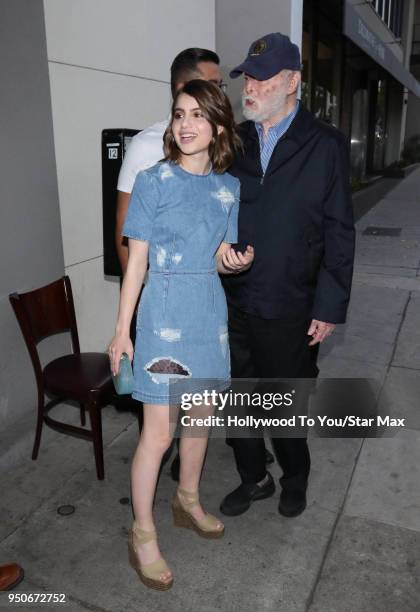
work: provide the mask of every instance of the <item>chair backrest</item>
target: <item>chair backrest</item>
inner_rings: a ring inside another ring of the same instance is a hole
[[[62,332],[69,331],[72,339],[73,353],[80,353],[80,349],[70,280],[67,275],[58,280],[38,289],[24,293],[14,293],[9,295],[9,299],[14,311],[26,343],[37,377],[42,374],[38,353],[36,346],[44,338]]]

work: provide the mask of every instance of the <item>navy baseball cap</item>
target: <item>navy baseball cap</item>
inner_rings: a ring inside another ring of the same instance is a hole
[[[247,57],[244,62],[230,72],[230,77],[235,78],[245,73],[258,80],[265,80],[269,79],[282,70],[287,69],[301,71],[301,63],[300,52],[297,45],[291,42],[289,37],[278,32],[266,35],[252,43],[249,49]]]

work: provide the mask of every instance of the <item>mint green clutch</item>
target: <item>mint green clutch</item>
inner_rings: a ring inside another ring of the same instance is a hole
[[[117,395],[132,394],[134,387],[134,378],[131,363],[127,353],[123,353],[121,357],[119,371],[117,375],[112,377],[115,388]]]

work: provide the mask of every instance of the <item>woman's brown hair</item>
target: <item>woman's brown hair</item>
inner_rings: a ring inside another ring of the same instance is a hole
[[[209,155],[214,171],[219,174],[225,172],[231,165],[237,151],[241,149],[242,143],[237,133],[232,109],[229,99],[219,87],[213,83],[200,79],[188,81],[177,93],[172,104],[171,121],[164,135],[164,147],[165,159],[178,163],[182,154],[175,141],[172,131],[172,123],[179,95],[184,93],[194,98],[197,102],[204,116],[211,125],[213,133],[213,138],[209,146]],[[219,135],[218,126],[224,127]]]

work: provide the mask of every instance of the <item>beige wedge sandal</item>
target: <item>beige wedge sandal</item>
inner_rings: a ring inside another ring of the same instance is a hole
[[[156,531],[145,531],[139,528],[136,522],[134,522],[128,543],[129,557],[130,564],[137,573],[139,578],[145,586],[153,589],[162,591],[167,590],[172,587],[173,582],[173,578],[168,581],[163,581],[160,577],[162,573],[170,571],[164,559],[160,558],[152,563],[145,564],[141,564],[137,556],[137,545],[146,543],[157,539]]]
[[[189,511],[189,509],[199,504],[199,494],[186,491],[182,489],[178,488],[172,502],[172,507],[175,526],[194,530],[199,535],[204,538],[211,539],[215,539],[223,537],[225,529],[223,523],[221,528],[217,528],[217,524],[222,522],[211,514],[206,513],[205,518],[199,522]]]

